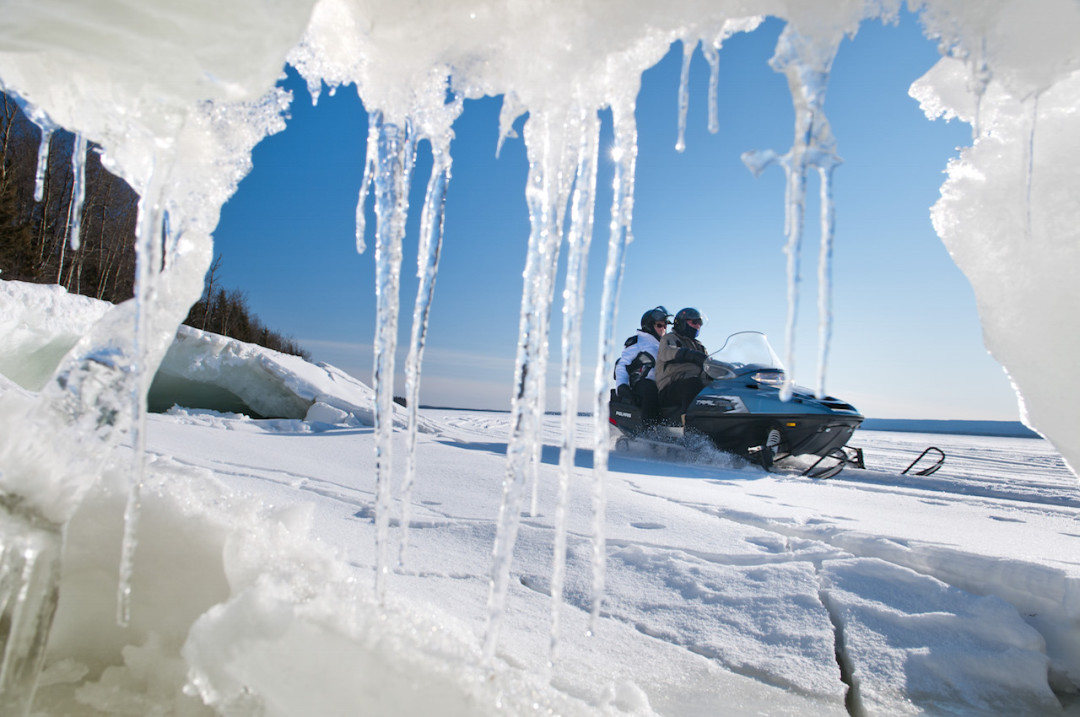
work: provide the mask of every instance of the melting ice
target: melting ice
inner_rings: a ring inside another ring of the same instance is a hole
[[[676,39],[691,49],[702,39],[711,66],[726,33],[753,28],[759,15],[774,14],[790,22],[772,63],[788,77],[797,112],[792,149],[769,149],[747,158],[756,171],[777,160],[786,171],[790,315],[795,316],[807,171],[817,168],[825,200],[837,154],[823,109],[828,70],[841,38],[866,18],[891,17],[900,1],[854,3],[719,2],[600,2],[562,8],[481,1],[423,6],[329,0],[278,8],[272,13],[246,2],[182,8],[119,2],[106,11],[64,0],[46,0],[9,8],[0,31],[0,82],[23,99],[43,130],[61,125],[102,146],[106,163],[141,193],[137,303],[109,311],[74,348],[40,394],[3,394],[0,480],[6,510],[55,535],[100,476],[109,451],[132,430],[140,446],[148,380],[202,286],[220,208],[250,166],[250,150],[263,137],[284,127],[281,114],[288,102],[273,85],[286,57],[314,89],[354,84],[373,116],[364,181],[375,185],[378,325],[375,412],[378,481],[376,594],[383,600],[390,561],[392,387],[404,218],[416,142],[428,139],[438,155],[424,210],[422,294],[417,298],[409,362],[412,391],[418,386],[427,313],[437,268],[442,202],[451,167],[447,137],[461,99],[504,94],[504,135],[513,119],[528,111],[525,138],[531,168],[525,192],[531,223],[503,501],[493,553],[486,661],[496,654],[513,546],[529,477],[537,464],[555,270],[564,240],[570,253],[568,284],[576,282],[591,233],[597,110],[612,108],[618,164],[597,344],[599,362],[593,386],[597,430],[602,428],[621,273],[630,245],[636,144],[633,114],[640,73],[658,61]],[[945,59],[912,89],[930,116],[958,116],[975,126],[975,142],[954,165],[933,215],[936,229],[975,288],[988,346],[1006,367],[1023,398],[1026,419],[1057,445],[1072,466],[1080,465],[1080,420],[1068,402],[1078,384],[1070,368],[1078,342],[1075,332],[1055,330],[1075,317],[1077,256],[1076,157],[1075,127],[1080,78],[1071,39],[1080,34],[1080,9],[1068,0],[930,1],[917,5],[929,36],[939,40]],[[47,598],[36,606],[15,600],[4,611],[30,610],[34,637],[10,639],[3,677],[24,685],[36,672],[51,610]],[[594,616],[601,608],[606,550],[603,525],[607,444],[599,437],[594,447]],[[566,298],[566,346],[580,345],[580,286]],[[561,368],[564,406],[571,406],[579,360],[569,351]],[[821,314],[819,383],[823,385],[829,330],[827,293],[818,298]],[[822,264],[827,292],[832,212],[824,200]],[[141,468],[133,468],[127,527],[136,525]],[[28,709],[27,689],[11,689],[13,713]],[[126,565],[136,545],[131,535],[123,547]],[[58,558],[41,549],[47,574]],[[362,244],[363,207],[358,207],[358,244]],[[560,579],[562,556],[555,556],[554,578]]]

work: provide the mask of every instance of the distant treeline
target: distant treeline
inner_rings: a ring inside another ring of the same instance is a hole
[[[264,326],[253,312],[247,307],[246,298],[243,292],[236,290],[227,290],[216,285],[215,281],[222,259],[219,254],[206,276],[203,295],[192,307],[184,323],[190,326],[230,337],[310,360],[310,354],[299,346],[291,337],[284,336]]]
[[[12,97],[0,92],[0,279],[62,285],[70,292],[118,304],[134,295],[135,259],[135,236],[139,197],[127,183],[103,168],[98,148],[90,142],[86,150],[84,191],[78,247],[74,249],[71,240],[75,186],[72,158],[76,142],[71,132],[53,131],[49,144],[39,201],[34,200],[42,131],[26,118]],[[203,295],[191,310],[185,324],[309,359],[309,355],[293,340],[265,327],[248,307],[243,293],[214,284],[221,260],[219,255],[207,277]]]

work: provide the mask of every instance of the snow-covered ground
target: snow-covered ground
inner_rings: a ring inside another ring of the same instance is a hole
[[[204,378],[228,377],[238,396],[291,395],[310,406],[306,418],[264,418],[182,407],[149,417],[148,456],[130,628],[115,626],[117,570],[130,447],[120,448],[68,527],[58,611],[35,714],[275,715],[430,714],[669,714],[1056,714],[1080,681],[1080,489],[1055,450],[1043,439],[859,431],[851,443],[865,449],[867,470],[848,469],[826,482],[768,473],[719,452],[673,461],[643,452],[612,453],[607,483],[605,598],[598,622],[591,624],[592,452],[579,449],[571,484],[566,589],[551,666],[551,586],[560,417],[546,417],[536,514],[523,515],[495,660],[485,665],[480,648],[489,624],[488,593],[511,413],[423,409],[405,560],[388,574],[385,606],[375,601],[375,442],[364,385],[333,369],[186,329],[166,365],[180,355]],[[21,353],[40,358],[39,345],[58,345],[48,326],[66,330],[62,292],[54,295],[20,318]],[[928,478],[899,474],[929,444],[949,455],[941,470]],[[37,295],[36,289],[5,282],[2,297]],[[591,422],[578,419],[579,445],[590,445]],[[395,552],[405,531],[395,516],[389,534]],[[405,434],[397,432],[396,456],[404,456]],[[10,352],[3,359],[12,374],[20,363]],[[8,398],[27,389],[6,382]]]
[[[668,714],[845,713],[846,674],[858,688],[854,700],[873,715],[912,712],[982,714],[1054,713],[1058,708],[1050,683],[1066,690],[1079,679],[1080,494],[1075,480],[1044,440],[864,432],[854,440],[867,451],[867,471],[848,470],[829,482],[775,475],[714,455],[699,463],[674,463],[644,455],[613,455],[608,483],[606,600],[595,634],[589,638],[590,549],[589,451],[579,452],[570,513],[568,586],[551,685],[587,710],[602,704],[609,689],[632,711]],[[204,511],[198,497],[251,496],[271,506],[288,536],[229,536],[233,550],[264,554],[249,571],[283,571],[288,585],[318,580],[335,554],[342,586],[323,595],[317,584],[298,603],[328,599],[343,614],[367,603],[374,574],[374,457],[372,428],[232,417],[179,410],[153,418],[150,426],[152,505],[162,504],[144,519],[151,543],[185,508]],[[484,634],[491,554],[505,468],[508,414],[433,409],[422,413],[439,430],[419,437],[417,457],[422,477],[415,487],[407,561],[387,580],[390,597],[443,628],[452,624],[465,648],[477,649]],[[541,681],[548,655],[557,419],[550,418],[537,514],[523,519],[498,657],[499,666]],[[229,648],[217,657],[232,680],[277,680],[299,661],[281,653],[252,668],[239,652],[278,641],[279,615],[237,640],[238,625],[219,626]],[[173,580],[177,557],[192,561],[188,570],[221,572],[222,557],[173,544],[160,535],[171,556],[138,557],[142,581]],[[931,443],[949,454],[945,467],[931,478],[901,477],[902,463]],[[362,668],[354,656],[336,673],[308,676],[304,694],[335,693]],[[239,597],[220,585],[220,594],[183,606],[206,622]],[[320,714],[351,714],[357,705],[346,698]],[[156,607],[140,618],[148,631],[161,618]],[[231,533],[220,517],[210,521],[214,532]],[[467,650],[448,669],[476,660]],[[291,562],[267,566],[281,550]],[[105,598],[115,591],[104,575]],[[197,629],[186,640],[199,645]]]

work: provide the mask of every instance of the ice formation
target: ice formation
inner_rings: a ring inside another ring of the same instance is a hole
[[[420,140],[444,149],[459,98],[504,95],[502,136],[523,112],[530,171],[525,193],[531,222],[504,496],[492,566],[491,617],[485,654],[494,654],[510,560],[528,476],[536,461],[556,262],[565,234],[573,255],[590,225],[597,110],[610,107],[614,119],[616,179],[593,392],[596,417],[606,414],[607,368],[614,356],[612,327],[632,221],[635,153],[634,106],[640,75],[680,39],[690,48],[705,37],[716,48],[725,35],[772,14],[790,23],[773,62],[788,78],[798,111],[792,150],[758,154],[754,166],[779,158],[789,175],[787,216],[792,306],[797,299],[798,257],[807,169],[818,168],[826,194],[834,153],[823,102],[829,66],[841,38],[866,19],[894,17],[901,0],[806,2],[775,0],[533,3],[513,2],[400,3],[387,0],[259,1],[185,4],[120,0],[104,8],[66,0],[9,3],[0,27],[0,81],[44,128],[63,126],[103,147],[105,164],[141,193],[136,302],[112,309],[80,340],[39,395],[6,392],[0,409],[3,505],[50,545],[97,477],[110,446],[131,431],[139,445],[148,384],[179,323],[201,291],[219,210],[249,167],[251,149],[264,135],[281,130],[289,99],[273,86],[286,59],[302,73],[317,98],[320,88],[354,83],[372,117],[365,176],[375,187],[378,308],[376,377],[393,376],[398,314],[397,289],[413,150]],[[1080,421],[1068,400],[1077,393],[1071,361],[1080,340],[1071,328],[1078,306],[1073,280],[1078,257],[1076,108],[1080,90],[1080,59],[1073,47],[1080,30],[1080,7],[1072,0],[930,0],[912,4],[946,58],[913,89],[930,116],[960,116],[975,127],[973,146],[954,162],[933,216],[936,229],[975,288],[988,347],[1003,362],[1023,399],[1026,420],[1053,441],[1074,468],[1080,464]],[[12,713],[26,710],[51,610],[47,592],[31,618],[12,627],[0,685]],[[379,444],[378,552],[376,582],[381,595],[390,559],[388,541],[392,382],[376,380],[375,421]],[[595,449],[596,577],[593,611],[598,611],[603,585],[603,502],[607,444],[598,440]],[[426,242],[437,248],[437,215],[450,165],[445,149],[429,197]],[[55,569],[49,546],[22,567],[7,544],[3,572]],[[428,292],[416,305],[412,368],[418,381]],[[127,526],[136,525],[141,469],[133,468]],[[578,369],[571,354],[562,368],[566,393]],[[580,308],[571,294],[563,308],[571,319]],[[5,602],[5,618],[27,606]],[[568,345],[581,344],[572,319]],[[822,351],[827,347],[828,318],[822,322]],[[121,583],[121,618],[129,587]],[[362,208],[358,208],[358,241],[362,242]]]

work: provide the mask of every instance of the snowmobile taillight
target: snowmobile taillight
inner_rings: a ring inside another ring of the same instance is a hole
[[[784,381],[784,375],[783,371],[766,370],[755,372],[751,377],[754,381],[760,384],[773,385],[781,385]]]

